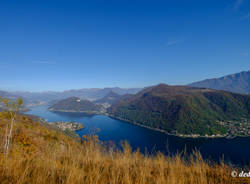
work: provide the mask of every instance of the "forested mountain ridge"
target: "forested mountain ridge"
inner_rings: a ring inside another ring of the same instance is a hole
[[[81,99],[76,97],[69,97],[71,98],[64,99],[57,102],[51,106],[49,108],[50,111],[65,112],[76,112],[93,113],[100,113],[102,109],[102,106],[97,104],[95,104],[91,102],[88,100]]]
[[[123,100],[109,108],[108,112],[112,116],[149,127],[159,129],[168,132],[176,131],[182,134],[201,134],[199,135],[223,134],[226,130],[216,122],[235,119],[246,118],[250,118],[250,96],[232,93],[224,91],[220,91],[209,89],[184,86],[170,86],[163,84],[161,84],[156,86],[150,87],[127,99]]]

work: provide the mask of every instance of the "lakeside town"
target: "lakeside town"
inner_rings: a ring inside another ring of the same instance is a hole
[[[210,135],[206,134],[207,135],[193,134],[181,134],[174,130],[170,132],[165,131],[157,128],[154,128],[147,126],[134,122],[132,122],[126,119],[118,117],[116,117],[107,113],[104,114],[112,118],[124,121],[128,123],[136,125],[142,127],[157,131],[170,135],[185,138],[223,138],[231,139],[235,137],[246,137],[250,136],[250,120],[245,118],[240,118],[242,119],[237,121],[235,120],[231,120],[223,122],[224,121],[217,121],[218,124],[226,128],[227,130],[228,131],[224,134],[214,134]]]
[[[241,121],[232,120],[230,121],[223,122],[219,122],[219,124],[227,128],[227,137],[232,138],[236,136],[250,136],[250,124],[248,119],[244,118],[242,118]]]
[[[103,113],[103,115],[109,116],[109,117],[120,120],[139,126],[157,131],[170,135],[176,136],[184,138],[220,138],[225,137],[223,138],[231,139],[235,137],[246,137],[250,136],[250,120],[246,118],[241,118],[241,120],[239,120],[217,121],[218,124],[226,128],[227,132],[224,134],[203,135],[197,134],[183,134],[179,133],[176,131],[166,132],[166,131],[155,128],[150,127],[137,123],[121,118],[113,116],[112,115],[107,113]],[[73,122],[65,122],[61,121],[55,122],[49,122],[41,117],[29,115],[30,116],[34,119],[42,123],[48,124],[59,129],[63,131],[69,131],[74,132],[74,131],[83,129],[84,127],[81,123]]]
[[[48,124],[52,126],[56,126],[58,128],[63,131],[68,131],[66,130],[74,131],[83,129],[84,127],[81,123],[73,122],[48,122]]]
[[[250,136],[250,124],[248,119],[244,118],[240,119],[242,120],[236,120],[222,121],[218,121],[217,123],[222,126],[226,128],[227,130],[226,134],[206,135],[204,136],[202,136],[198,134],[192,134],[188,135],[184,134],[172,134],[182,137],[200,138],[202,137],[209,138],[217,138],[224,137],[230,139],[234,138],[235,137],[245,137]]]

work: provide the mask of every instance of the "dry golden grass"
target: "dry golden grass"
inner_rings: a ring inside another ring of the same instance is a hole
[[[160,153],[155,156],[145,156],[138,152],[132,152],[130,146],[124,142],[123,147],[123,151],[119,151],[112,148],[112,145],[108,148],[99,143],[95,136],[86,137],[85,140],[80,143],[64,135],[41,124],[33,122],[30,118],[19,117],[14,130],[10,153],[6,159],[2,153],[0,153],[0,184],[6,184],[12,183],[19,184],[54,184],[58,183],[73,184],[142,184],[140,183],[150,184],[237,184],[250,183],[250,180],[246,178],[234,178],[230,177],[231,171],[236,169],[222,163],[217,165],[212,165],[205,162],[197,152],[186,161],[181,156],[167,157]],[[0,122],[1,148],[3,143],[4,130],[6,123],[2,119]]]

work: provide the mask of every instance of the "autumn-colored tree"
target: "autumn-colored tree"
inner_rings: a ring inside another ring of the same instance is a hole
[[[4,108],[3,112],[1,112],[2,119],[3,119],[7,120],[6,129],[4,139],[4,148],[3,148],[5,156],[7,157],[8,156],[9,146],[10,148],[10,143],[12,136],[13,125],[14,125],[16,121],[16,117],[17,113],[20,109],[21,106],[23,106],[23,100],[20,98],[19,98],[15,101],[10,101],[9,99],[3,98],[0,97],[0,103],[3,104]]]

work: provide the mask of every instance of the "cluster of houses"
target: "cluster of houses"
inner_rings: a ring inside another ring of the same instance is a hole
[[[56,126],[58,128],[63,131],[67,130],[74,131],[78,130],[83,129],[83,125],[81,123],[73,122],[50,122],[47,124],[53,125],[51,126]]]

